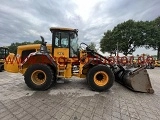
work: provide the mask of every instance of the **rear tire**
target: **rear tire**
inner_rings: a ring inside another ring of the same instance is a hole
[[[51,85],[55,79],[53,72],[49,66],[45,64],[34,64],[30,66],[26,71],[24,75],[24,78],[25,82],[29,88],[36,90],[47,90]]]
[[[89,85],[93,90],[101,92],[102,91],[107,90],[111,88],[114,82],[115,78],[113,73],[110,68],[104,65],[98,65],[90,69],[87,75],[87,81]]]

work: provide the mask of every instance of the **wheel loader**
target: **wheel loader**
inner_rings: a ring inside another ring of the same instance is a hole
[[[4,66],[5,58],[8,56],[9,52],[8,48],[4,47],[0,47],[0,72],[1,72],[4,70]]]
[[[11,72],[17,73],[19,72],[23,74],[26,85],[30,88],[36,90],[46,90],[56,83],[59,78],[71,78],[72,76],[76,76],[80,78],[86,78],[87,83],[92,90],[97,91],[104,91],[110,89],[113,85],[115,78],[128,80],[130,77],[130,72],[126,72],[126,70],[118,69],[110,63],[110,60],[98,53],[91,49],[88,45],[84,43],[78,44],[78,29],[68,28],[51,27],[50,30],[52,34],[52,44],[47,44],[41,35],[42,43],[39,45],[31,45],[19,46],[17,49],[17,55],[11,54],[7,57],[4,67],[6,71]],[[148,85],[142,88],[145,88],[142,90],[131,87],[130,88],[135,91],[152,93],[155,91],[151,90],[152,88],[147,71],[143,74],[144,68],[138,71],[142,71],[141,76],[143,78],[138,78],[138,73],[134,74],[133,78],[133,83],[132,80],[128,81],[132,84],[127,84],[128,86],[133,84],[141,88],[142,86],[138,85],[140,83],[134,81],[140,81],[144,78],[143,82],[144,82]]]

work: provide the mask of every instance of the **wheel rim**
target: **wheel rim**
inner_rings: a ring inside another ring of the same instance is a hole
[[[99,86],[103,86],[107,84],[108,82],[108,78],[109,78],[107,73],[103,71],[101,71],[97,72],[94,76],[94,83]]]
[[[44,84],[45,80],[46,82],[46,74],[41,70],[37,70],[33,72],[31,76],[32,82],[37,85],[41,85]]]

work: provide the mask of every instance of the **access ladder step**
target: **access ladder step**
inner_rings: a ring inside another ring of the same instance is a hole
[[[56,76],[59,78],[66,78],[64,76],[60,75]]]
[[[57,72],[65,72],[65,70],[60,70]]]

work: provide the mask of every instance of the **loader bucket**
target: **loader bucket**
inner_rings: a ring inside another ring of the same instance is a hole
[[[152,88],[149,76],[147,71],[146,68],[145,70],[146,66],[143,66],[138,68],[134,70],[125,70],[122,66],[118,65],[119,69],[119,70],[115,72],[115,75],[116,81],[120,83],[125,86],[134,91],[140,92],[144,92],[153,94],[154,92],[154,90]]]

